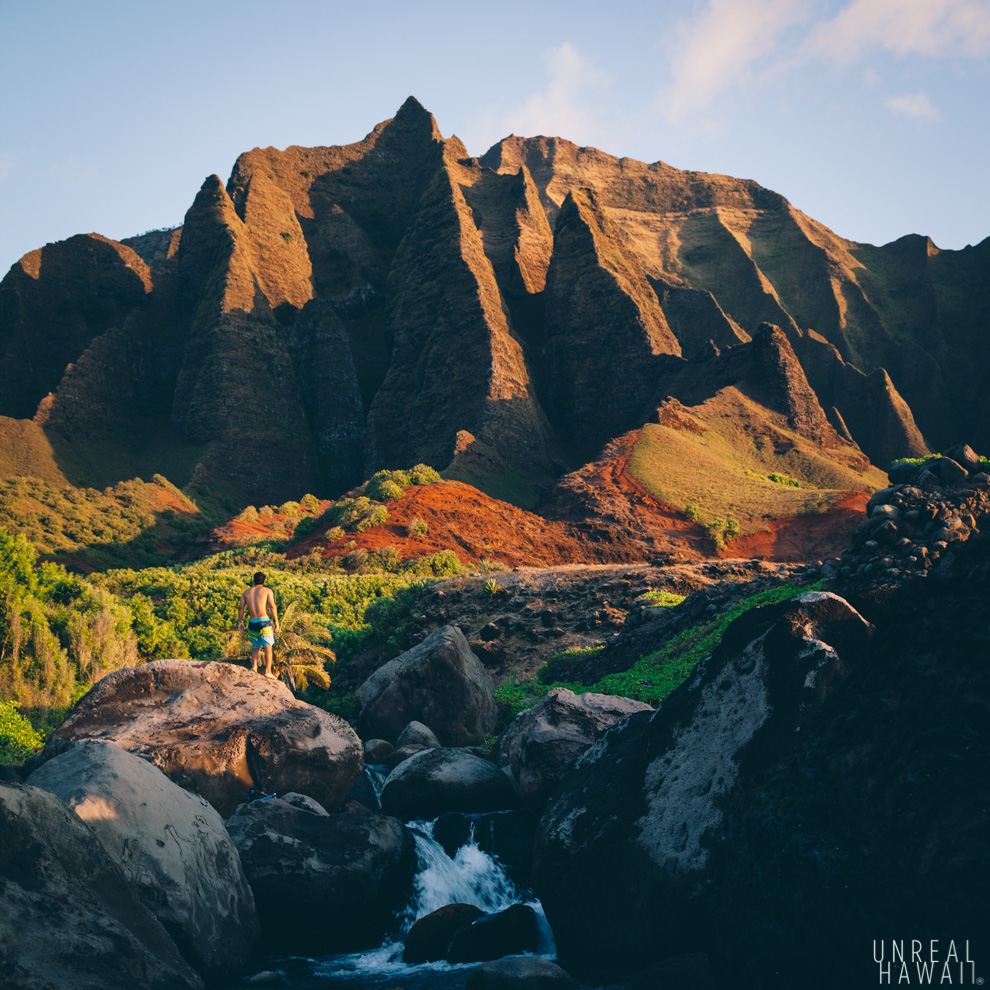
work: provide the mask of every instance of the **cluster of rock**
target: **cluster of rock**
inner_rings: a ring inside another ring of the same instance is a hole
[[[874,493],[867,506],[867,520],[854,532],[851,546],[838,558],[823,564],[824,576],[848,584],[875,587],[893,585],[926,576],[939,566],[944,567],[953,561],[953,547],[986,530],[990,522],[990,478],[980,457],[967,445],[955,445],[943,456],[932,457],[921,463],[895,462],[888,473],[893,485]]]
[[[499,860],[521,889],[529,889],[536,818],[550,792],[579,754],[635,705],[622,700],[557,692],[515,726],[494,762],[482,757],[480,744],[495,733],[493,681],[457,627],[445,627],[371,676],[358,693],[364,705],[359,722],[374,736],[363,742],[344,721],[297,701],[283,685],[226,664],[166,660],[119,671],[98,682],[23,772],[8,770],[0,787],[0,878],[3,884],[0,923],[25,935],[0,944],[0,969],[24,989],[82,982],[92,987],[198,987],[232,980],[258,961],[258,952],[321,953],[372,948],[394,929],[420,867],[411,821],[436,818],[435,837],[450,857],[472,842]],[[420,919],[407,934],[406,961],[492,962],[471,976],[473,987],[577,984],[546,959],[495,963],[508,955],[552,952],[553,939],[541,914],[521,903],[487,914],[471,904],[448,905]],[[58,916],[58,931],[43,920]]]

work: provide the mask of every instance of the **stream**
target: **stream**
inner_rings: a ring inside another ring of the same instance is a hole
[[[434,821],[413,821],[406,824],[414,836],[418,865],[406,905],[396,914],[394,928],[380,946],[360,952],[313,957],[301,956],[270,956],[258,969],[278,972],[285,981],[277,985],[303,990],[340,987],[382,990],[400,987],[404,990],[463,990],[467,977],[480,963],[460,964],[437,962],[413,965],[402,962],[405,936],[417,920],[450,903],[473,904],[487,914],[499,912],[515,904],[527,904],[535,910],[541,922],[538,955],[555,960],[556,946],[540,902],[530,890],[513,883],[501,862],[480,848],[472,828],[468,841],[451,857],[433,837]],[[376,790],[380,790],[385,774],[371,774]],[[243,979],[236,987],[241,988],[251,985]]]

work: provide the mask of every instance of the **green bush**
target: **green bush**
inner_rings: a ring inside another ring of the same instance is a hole
[[[369,553],[367,557],[367,565],[369,569],[376,571],[397,572],[402,561],[401,554],[396,548],[390,545],[385,545]]]
[[[316,513],[319,508],[319,500],[313,495],[308,493],[299,500],[299,505],[311,513]]]
[[[801,487],[800,482],[782,473],[771,473],[766,477],[772,482],[782,485],[797,488]]]
[[[439,482],[442,480],[438,472],[433,468],[424,464],[418,464],[413,467],[409,473],[410,483],[416,485],[425,485]]]
[[[301,508],[299,502],[290,500],[282,504],[279,508],[279,512],[291,518],[297,518],[301,513]]]
[[[14,705],[0,701],[0,765],[12,765],[22,763],[43,745],[44,739],[18,711]]]
[[[695,523],[700,522],[702,515],[697,505],[689,502],[684,506],[684,513],[686,517],[690,522]]]
[[[417,516],[410,520],[406,528],[407,536],[412,537],[425,537],[428,533],[428,526],[424,520]]]

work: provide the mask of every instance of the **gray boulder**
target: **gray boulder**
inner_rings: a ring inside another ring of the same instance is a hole
[[[482,962],[527,952],[533,953],[549,949],[552,938],[546,930],[545,923],[531,906],[524,904],[515,904],[502,911],[485,915],[455,933],[451,940],[446,957],[449,962],[456,963]]]
[[[159,767],[174,783],[207,799],[224,817],[231,814],[252,788],[270,792],[297,791],[311,796],[331,810],[339,807],[359,776],[363,765],[362,745],[346,721],[295,699],[288,687],[232,664],[178,660],[162,660],[119,670],[105,677],[88,692],[48,742],[42,755],[47,758],[57,755],[68,742],[89,739],[108,740]]]
[[[394,769],[387,779],[381,793],[381,804],[384,812],[407,821],[414,819],[433,819],[446,812],[482,812],[506,810],[518,807],[519,798],[509,778],[492,763],[482,758],[455,749],[441,748],[420,751]]]
[[[58,796],[90,827],[108,854],[120,866],[131,888],[162,923],[190,964],[211,981],[238,976],[249,961],[260,931],[254,901],[236,850],[217,811],[204,800],[180,788],[149,763],[108,742],[93,740],[76,744],[35,771],[26,782]]]
[[[405,747],[430,748],[440,748],[440,742],[430,728],[421,722],[413,720],[407,724],[396,740],[396,748],[401,749]]]
[[[399,820],[370,812],[321,815],[274,798],[242,804],[225,823],[240,855],[256,901],[264,935],[271,949],[286,952],[324,952],[367,948],[378,944],[392,923],[395,910],[404,904],[417,864],[413,836]]]
[[[653,710],[649,705],[621,697],[592,693],[578,695],[565,688],[558,688],[549,693],[540,703],[518,715],[503,733],[491,757],[498,765],[509,767],[517,784],[523,804],[532,810],[539,812],[580,755],[607,731],[619,722],[636,713]]]
[[[418,645],[382,666],[361,685],[356,694],[362,709],[357,724],[362,738],[380,737],[394,741],[410,721],[419,721],[430,727],[443,746],[479,745],[494,733],[496,721],[496,705],[492,680],[457,627],[447,626],[437,630]]]
[[[202,980],[183,958],[163,926],[139,898],[88,825],[79,819],[58,797],[48,791],[17,784],[0,784],[0,974],[3,986],[25,990],[50,990],[63,987],[84,990],[177,990],[203,987]]]

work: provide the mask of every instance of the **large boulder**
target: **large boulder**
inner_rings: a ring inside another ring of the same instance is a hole
[[[475,905],[463,903],[455,903],[446,905],[426,915],[415,922],[405,937],[402,958],[405,963],[416,964],[446,960],[449,946],[452,939],[458,932],[483,916],[484,912]]]
[[[247,966],[260,931],[253,898],[238,853],[213,806],[177,786],[151,764],[109,742],[92,740],[71,745],[64,753],[44,763],[26,782],[58,796],[89,826],[112,859],[121,867],[127,880],[142,902],[157,916],[191,965],[211,981],[234,977]]]
[[[508,810],[518,806],[519,798],[509,778],[492,763],[482,758],[456,749],[441,748],[422,750],[395,768],[387,778],[380,797],[383,811],[407,821],[414,819],[433,819],[446,812],[482,812]]]
[[[232,664],[176,660],[161,660],[117,671],[100,680],[83,698],[45,746],[44,757],[56,756],[67,742],[86,739],[105,739],[151,762],[182,787],[204,797],[224,816],[230,815],[251,789],[273,792],[297,791],[311,796],[331,810],[339,807],[356,781],[363,766],[362,745],[354,732],[344,720],[295,699],[285,685]]]
[[[749,611],[729,627],[720,646],[656,712],[635,715],[605,735],[564,781],[540,820],[534,857],[534,883],[562,951],[568,954],[646,961],[687,952],[706,952],[719,960],[726,978],[744,964],[754,985],[776,985],[779,973],[807,975],[808,961],[834,949],[831,933],[856,910],[840,887],[853,880],[843,859],[859,852],[847,836],[859,828],[863,796],[850,788],[840,809],[829,803],[823,784],[830,772],[846,773],[858,762],[855,725],[836,722],[850,672],[866,665],[872,627],[844,599],[817,591],[781,604]],[[823,751],[814,733],[823,726],[846,741],[844,751],[830,739],[831,752]],[[816,892],[799,913],[816,918],[805,931],[795,924],[797,902]],[[761,901],[768,893],[787,902],[768,913]]]
[[[479,745],[494,733],[496,721],[496,706],[493,681],[471,649],[459,627],[447,626],[437,630],[416,646],[376,670],[357,690],[357,699],[362,707],[357,726],[362,738],[380,737],[394,741],[411,720],[421,722],[430,727],[442,745],[447,747]]]
[[[138,897],[117,865],[90,829],[53,793],[24,785],[0,783],[0,985],[21,990],[50,990],[67,986],[84,990],[177,990],[202,987],[202,980],[184,959],[163,926]]]
[[[398,819],[371,813],[318,814],[274,798],[243,804],[225,824],[240,854],[256,900],[265,938],[273,950],[291,952],[324,952],[367,948],[378,944],[392,924],[395,911],[405,903],[417,864],[413,835]]]
[[[578,757],[609,729],[619,722],[638,712],[653,711],[649,705],[622,697],[593,693],[578,695],[566,688],[557,688],[548,694],[540,703],[517,716],[501,736],[492,756],[497,765],[510,767],[525,806],[539,813]]]

